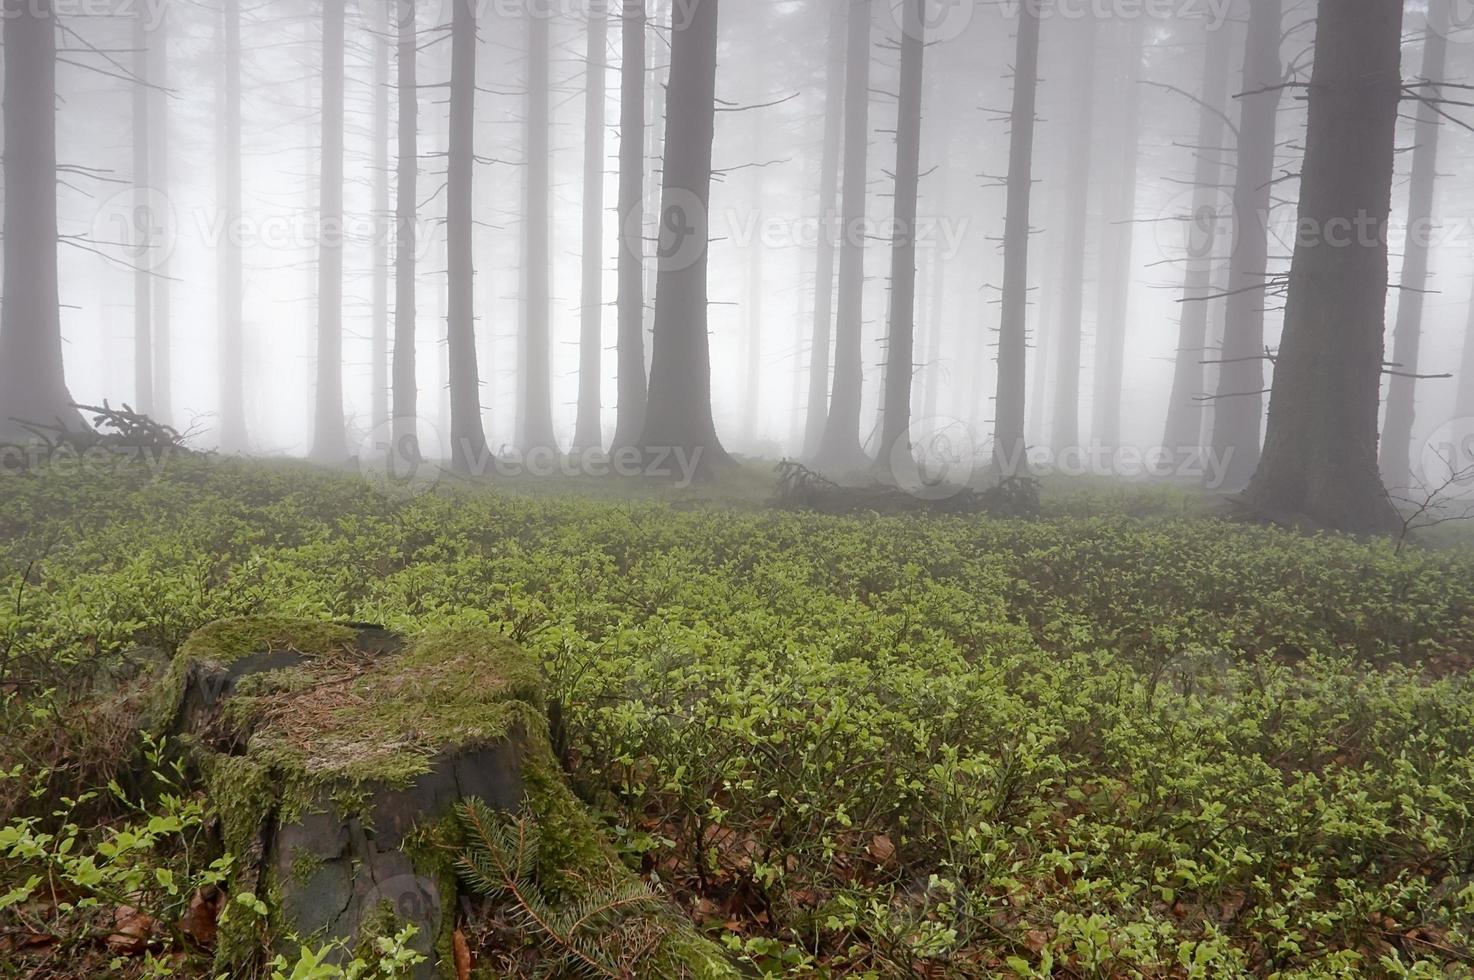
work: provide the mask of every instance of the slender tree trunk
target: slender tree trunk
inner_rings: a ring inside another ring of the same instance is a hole
[[[1136,204],[1139,152],[1142,65],[1145,21],[1138,19],[1126,23],[1126,71],[1121,80],[1124,107],[1120,146],[1121,155],[1112,201],[1107,205],[1103,233],[1101,308],[1098,312],[1094,365],[1092,439],[1106,449],[1113,450],[1119,445],[1125,349],[1132,275],[1132,256],[1135,233],[1134,214]]]
[[[447,246],[448,254],[447,347],[451,408],[452,464],[468,471],[484,462],[487,450],[482,420],[474,315],[473,225],[474,221],[473,171],[474,167],[476,25],[474,4],[457,0],[452,4],[451,55],[451,82],[447,190]]]
[[[868,175],[870,63],[871,59],[872,7],[870,0],[849,0],[844,103],[844,164],[839,285],[832,395],[823,438],[815,458],[823,466],[837,470],[859,470],[867,464],[859,439],[863,371],[861,347],[862,343],[864,274],[864,226]]]
[[[763,320],[763,270],[764,262],[761,220],[755,223],[752,237],[748,244],[747,297],[745,348],[746,355],[743,430],[743,438],[750,452],[756,448],[761,412]],[[752,167],[749,176],[749,205],[760,218],[764,211],[764,176],[762,167]],[[753,110],[751,114],[753,127],[749,149],[755,162],[763,160],[763,119],[761,110]]]
[[[706,0],[673,21],[670,78],[667,90],[665,154],[662,181],[658,282],[653,360],[646,422],[640,443],[650,461],[670,463],[666,453],[681,452],[705,477],[728,458],[717,437],[712,415],[707,286],[711,170],[715,115],[715,84],[718,29],[718,0]]]
[[[133,285],[134,355],[134,410],[146,414],[154,413],[153,299],[154,250],[153,231],[158,218],[153,212],[153,192],[150,160],[153,143],[151,137],[153,101],[149,87],[154,63],[150,49],[153,41],[143,9],[139,9],[133,21],[133,69],[136,80],[132,88],[132,139],[134,206],[134,226],[132,232],[138,239],[134,257]]]
[[[1264,327],[1267,279],[1268,229],[1276,143],[1276,115],[1280,101],[1282,0],[1250,0],[1238,143],[1236,179],[1233,195],[1234,229],[1223,346],[1214,414],[1213,449],[1226,466],[1225,489],[1239,489],[1246,484],[1258,464],[1264,409]]]
[[[56,23],[50,0],[4,0],[3,39],[5,79],[3,113],[4,145],[4,266],[3,301],[0,305],[0,434],[23,435],[15,420],[80,425],[82,420],[74,406],[64,378],[56,249],[57,243],[55,108]]]
[[[344,56],[345,0],[325,0],[323,30],[322,137],[319,221],[317,379],[315,431],[312,454],[316,460],[341,464],[348,455],[343,404],[342,309],[343,241],[344,91]]]
[[[927,379],[923,411],[927,419],[937,418],[942,383],[941,356],[943,332],[946,324],[945,311],[947,258],[934,248],[930,265],[932,293],[924,321],[928,324],[925,358],[925,374]],[[944,192],[942,196],[943,203],[947,199]]]
[[[527,303],[525,374],[523,381],[522,449],[557,449],[552,412],[551,373],[551,288],[550,92],[550,25],[548,12],[533,4],[529,9],[529,59],[527,137],[528,198],[524,218]]]
[[[1456,402],[1455,417],[1460,418],[1474,417],[1474,296],[1471,297],[1468,307],[1461,364],[1457,381],[1458,387]]]
[[[219,282],[218,321],[220,331],[218,373],[220,389],[220,446],[224,453],[239,453],[247,447],[243,384],[244,363],[242,311],[243,301],[243,266],[240,235],[242,211],[241,164],[241,72],[240,0],[223,0],[223,29],[220,169],[221,203],[224,237],[218,244],[217,273]]]
[[[579,391],[573,449],[601,448],[603,442],[601,401],[602,347],[603,204],[607,21],[603,4],[597,0],[590,5],[586,55],[587,80],[585,94],[585,150],[583,192],[583,233]]]
[[[617,416],[613,447],[617,449],[635,445],[643,428],[647,393],[647,381],[644,336],[645,303],[644,288],[644,213],[643,200],[646,163],[644,152],[645,129],[646,17],[644,0],[624,0],[622,26],[619,204],[620,248],[618,258],[618,334],[617,345],[618,397]]]
[[[1057,347],[1052,439],[1055,450],[1062,452],[1079,446],[1079,391],[1082,341],[1085,256],[1095,91],[1095,72],[1097,27],[1094,19],[1087,17],[1074,27],[1079,33],[1070,89],[1074,94],[1075,112],[1070,125],[1066,188],[1067,229],[1065,233],[1065,253],[1060,275],[1063,290]]]
[[[894,213],[896,230],[892,245],[891,312],[887,349],[882,440],[878,459],[881,472],[893,480],[911,480],[911,404],[915,366],[915,331],[917,263],[916,222],[918,210],[924,69],[925,31],[928,20],[927,0],[905,0],[902,16],[901,65],[897,130]]]
[[[168,78],[169,23],[168,5],[160,8],[149,49],[153,89],[149,93],[152,103],[150,114],[150,178],[156,191],[167,198],[170,188]],[[160,242],[156,258],[152,260],[153,278],[153,416],[160,421],[169,422],[172,418],[171,315],[172,283],[170,272],[171,242]]]
[[[397,148],[394,341],[392,367],[393,407],[392,448],[395,458],[412,464],[421,458],[418,436],[419,392],[417,378],[417,292],[416,288],[418,133],[417,30],[414,0],[397,0],[389,5],[397,20]]]
[[[371,418],[375,431],[387,423],[390,417],[389,398],[389,259],[388,255],[389,241],[389,78],[390,42],[387,36],[375,34],[372,40],[374,50],[372,107],[373,115],[372,187],[373,191],[373,267],[371,323]],[[379,0],[394,10],[399,0]]]
[[[1221,150],[1226,130],[1225,109],[1229,72],[1231,29],[1226,25],[1206,32],[1205,63],[1196,147],[1192,212],[1184,225],[1188,255],[1181,302],[1177,349],[1175,354],[1173,382],[1168,404],[1163,446],[1172,453],[1196,453],[1201,449],[1203,413],[1200,398],[1205,392],[1203,363],[1207,344],[1210,310],[1220,301],[1212,300],[1219,224],[1226,218],[1218,213],[1219,183],[1222,178]]]
[[[994,448],[995,464],[1001,474],[1012,475],[1022,466],[1025,444],[1027,347],[1028,263],[1040,28],[1039,10],[1035,0],[1026,0],[1021,4],[1016,43],[1004,244],[1004,278],[997,368],[998,372]]]
[[[824,110],[824,127],[818,210],[820,229],[816,257],[814,316],[810,351],[807,404],[802,456],[811,459],[819,452],[828,415],[833,317],[835,245],[832,235],[834,208],[838,192],[841,140],[844,117],[845,27],[843,0],[820,0],[830,5],[830,20]]]
[[[1291,268],[1284,334],[1276,362],[1264,456],[1248,490],[1246,501],[1271,517],[1305,517],[1317,525],[1352,533],[1394,530],[1399,522],[1381,482],[1377,464],[1377,433],[1388,271],[1388,230],[1398,108],[1401,95],[1400,56],[1403,0],[1339,0],[1319,7],[1296,249]]]
[[[1444,81],[1447,56],[1448,0],[1430,0],[1424,36],[1421,80],[1431,84],[1414,90],[1424,101],[1418,101],[1407,224],[1397,317],[1393,335],[1393,373],[1388,384],[1386,420],[1381,446],[1381,470],[1388,486],[1403,491],[1412,488],[1413,431],[1416,412],[1416,375],[1419,369],[1423,308],[1428,279],[1429,254],[1441,117],[1434,101],[1441,97],[1440,83]]]

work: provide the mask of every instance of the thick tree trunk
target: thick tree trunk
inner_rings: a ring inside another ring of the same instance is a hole
[[[844,164],[839,284],[832,394],[823,438],[815,458],[820,465],[838,471],[862,469],[868,462],[859,440],[862,385],[862,347],[864,267],[864,226],[868,177],[870,61],[871,57],[872,7],[870,0],[850,0],[847,34],[844,109]]]
[[[845,25],[843,0],[819,0],[831,6],[824,108],[824,127],[818,209],[820,232],[816,248],[815,297],[808,375],[808,391],[802,456],[811,459],[818,453],[827,421],[833,328],[835,243],[832,237],[833,212],[838,192],[841,140],[844,117]]]
[[[1264,456],[1245,497],[1248,503],[1274,518],[1307,518],[1318,526],[1352,532],[1395,530],[1399,522],[1380,480],[1376,453],[1380,379],[1383,368],[1385,305],[1388,277],[1388,228],[1397,116],[1401,94],[1400,49],[1402,0],[1339,0],[1319,7],[1299,217],[1300,231],[1291,268],[1284,334],[1276,362]]]
[[[152,414],[154,410],[153,299],[154,227],[158,218],[153,212],[151,162],[152,141],[150,137],[154,102],[149,88],[153,66],[150,48],[153,38],[148,28],[144,12],[140,9],[135,16],[132,27],[133,69],[136,80],[132,88],[132,142],[134,209],[132,235],[137,237],[133,262],[134,384],[133,409],[144,414]]]
[[[550,25],[548,12],[535,4],[529,8],[529,59],[526,157],[528,188],[523,218],[525,241],[523,259],[526,271],[526,326],[524,375],[522,383],[521,448],[525,450],[557,449],[552,414],[551,373],[551,337],[550,94]]]
[[[998,372],[994,445],[995,464],[1001,474],[1011,475],[1021,467],[1025,445],[1027,347],[1028,263],[1040,28],[1038,0],[1025,0],[1020,9],[1015,50],[1013,95],[1010,126],[1010,148],[1004,240],[1004,274],[997,368]]]
[[[389,316],[388,299],[389,279],[388,234],[389,220],[389,77],[390,43],[387,36],[376,34],[372,37],[374,63],[372,104],[373,118],[372,184],[373,192],[373,272],[371,306],[371,417],[375,431],[389,421]],[[398,5],[397,0],[382,0],[392,12]]]
[[[3,24],[4,70],[4,255],[3,303],[0,307],[0,436],[23,436],[15,419],[78,426],[82,423],[64,379],[56,250],[57,242],[55,103],[56,22],[49,0],[5,0]]]
[[[607,19],[603,3],[596,0],[590,6],[587,31],[583,195],[583,224],[579,390],[573,449],[596,449],[602,447],[602,322],[604,134],[605,124]]]
[[[1087,17],[1073,28],[1079,32],[1071,82],[1075,111],[1071,119],[1065,196],[1067,228],[1065,234],[1065,255],[1061,268],[1062,292],[1055,361],[1055,385],[1051,440],[1056,451],[1063,452],[1079,446],[1079,393],[1083,319],[1086,230],[1088,226],[1088,207],[1095,91],[1096,42],[1098,30],[1094,19]]]
[[[397,20],[397,87],[398,91],[397,150],[394,344],[392,366],[393,453],[397,459],[415,463],[421,458],[418,440],[417,323],[417,295],[416,286],[418,135],[417,46],[415,4],[407,1],[390,4]]]
[[[652,368],[647,417],[640,443],[650,463],[672,466],[668,453],[681,453],[704,477],[728,459],[717,438],[712,415],[707,286],[711,170],[714,130],[718,0],[706,0],[673,21],[670,78],[667,90],[666,133],[660,222],[659,267]]]
[[[220,449],[227,453],[239,453],[247,447],[243,381],[244,363],[242,312],[243,298],[243,267],[239,228],[242,214],[241,161],[241,73],[240,0],[224,0],[223,13],[222,94],[219,161],[222,220],[225,234],[217,250],[219,352],[217,369],[220,388]]]
[[[1411,467],[1416,406],[1416,374],[1419,369],[1424,294],[1427,288],[1431,230],[1441,118],[1434,101],[1441,97],[1439,85],[1444,79],[1446,65],[1449,0],[1430,0],[1423,42],[1423,63],[1419,79],[1430,84],[1413,90],[1423,100],[1417,103],[1416,123],[1408,213],[1397,316],[1393,336],[1393,373],[1388,384],[1386,420],[1381,445],[1381,469],[1387,485],[1397,490],[1410,490],[1414,481]]]
[[[325,0],[323,26],[322,134],[320,178],[318,283],[317,378],[315,428],[312,457],[323,462],[342,463],[348,455],[343,405],[342,352],[344,105],[344,28],[346,0]]]
[[[1218,213],[1219,183],[1222,178],[1222,148],[1226,129],[1225,116],[1232,32],[1226,25],[1207,31],[1199,124],[1195,151],[1194,192],[1191,214],[1184,225],[1188,255],[1181,302],[1177,350],[1175,354],[1173,382],[1168,404],[1163,446],[1173,453],[1196,454],[1201,448],[1203,403],[1196,400],[1205,393],[1203,364],[1207,344],[1210,309],[1220,301],[1212,300],[1218,226],[1227,217]]]
[[[620,231],[620,246],[618,258],[617,343],[618,399],[616,429],[612,445],[616,449],[636,445],[644,424],[647,394],[647,380],[644,335],[645,309],[644,281],[644,184],[646,172],[645,142],[646,24],[645,0],[623,0],[618,218]]]
[[[171,294],[170,255],[172,242],[162,241],[151,263],[153,274],[153,417],[166,423],[172,420]],[[150,178],[157,193],[167,199],[170,188],[168,78],[168,6],[161,9],[150,40],[151,78],[153,86],[149,93],[152,104],[150,115]]]
[[[1233,196],[1234,232],[1226,302],[1225,326],[1214,411],[1213,450],[1226,467],[1224,488],[1237,490],[1246,484],[1258,464],[1264,409],[1264,326],[1267,282],[1268,220],[1272,199],[1276,137],[1276,119],[1282,84],[1280,59],[1282,0],[1251,0],[1242,87],[1236,178]]]
[[[1124,107],[1119,147],[1121,155],[1110,199],[1106,206],[1102,236],[1101,306],[1097,314],[1092,411],[1092,441],[1110,451],[1119,446],[1125,350],[1131,285],[1140,138],[1141,80],[1146,24],[1138,18],[1126,24],[1125,72],[1120,77]]]
[[[453,3],[451,38],[451,82],[447,190],[447,248],[448,252],[447,345],[451,409],[452,464],[465,471],[478,470],[485,460],[487,449],[482,420],[473,304],[474,290],[473,244],[474,209],[473,178],[474,162],[476,26],[474,5],[460,1]]]
[[[893,481],[912,479],[910,429],[912,420],[911,403],[915,371],[916,255],[916,225],[918,208],[924,71],[925,27],[928,21],[927,0],[906,0],[902,13],[901,66],[897,128],[894,211],[895,234],[892,245],[890,328],[888,334],[881,445],[878,460],[879,471]]]

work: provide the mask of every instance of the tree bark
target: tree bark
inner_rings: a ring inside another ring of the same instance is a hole
[[[526,270],[526,323],[524,376],[522,385],[521,449],[557,449],[552,414],[551,373],[551,324],[550,107],[550,13],[538,5],[529,6],[529,60],[526,156],[527,164],[527,201],[523,216],[525,241],[523,258]]]
[[[1203,364],[1207,344],[1210,309],[1222,301],[1211,300],[1219,224],[1225,216],[1218,214],[1218,185],[1222,177],[1221,149],[1226,131],[1225,116],[1232,32],[1226,24],[1216,30],[1208,28],[1196,147],[1192,212],[1185,225],[1188,255],[1183,287],[1173,382],[1168,404],[1163,446],[1172,453],[1196,453],[1202,448],[1202,403],[1194,400],[1205,393]]]
[[[1086,231],[1087,227],[1095,92],[1096,39],[1098,32],[1094,18],[1086,17],[1074,28],[1079,31],[1071,85],[1075,112],[1071,119],[1066,184],[1066,211],[1065,254],[1061,270],[1062,290],[1060,320],[1057,330],[1056,374],[1051,439],[1056,450],[1062,452],[1079,447],[1079,391],[1081,364]]]
[[[1440,83],[1444,81],[1447,56],[1448,0],[1430,0],[1423,42],[1423,63],[1419,78],[1430,85],[1412,90],[1424,100],[1417,103],[1416,121],[1408,213],[1397,316],[1394,329],[1392,362],[1396,373],[1389,378],[1385,427],[1381,447],[1381,468],[1387,486],[1402,490],[1412,489],[1413,431],[1416,413],[1416,374],[1419,369],[1422,319],[1428,279],[1429,252],[1441,118],[1436,102],[1441,96]]]
[[[895,233],[892,244],[891,311],[887,348],[882,439],[878,461],[880,472],[894,481],[911,479],[911,403],[915,365],[915,329],[917,264],[916,223],[918,210],[924,69],[925,27],[928,21],[927,0],[906,0],[902,15],[901,66],[897,128],[894,210]],[[907,467],[904,472],[897,472],[897,467]]]
[[[761,220],[755,222],[753,235],[747,245],[747,280],[748,292],[746,314],[747,325],[745,337],[745,390],[743,402],[743,439],[749,451],[756,453],[761,414],[763,318],[763,275],[764,259]],[[764,212],[764,172],[761,166],[753,166],[749,173],[748,204],[760,218]],[[763,161],[763,110],[750,110],[752,130],[748,151],[756,164]]]
[[[241,73],[240,0],[224,0],[222,25],[223,29],[220,170],[222,215],[224,234],[217,251],[219,352],[217,368],[220,388],[220,448],[225,453],[239,453],[247,447],[243,381],[244,363],[242,312],[243,300],[243,272],[240,230],[242,210],[241,163]]]
[[[618,259],[617,341],[618,401],[614,449],[635,445],[644,426],[647,392],[647,380],[644,337],[645,304],[644,287],[644,184],[646,173],[645,141],[646,25],[645,0],[623,0],[622,35],[619,201],[620,249]]]
[[[1291,268],[1284,334],[1276,362],[1264,455],[1245,497],[1250,505],[1276,519],[1307,518],[1317,526],[1358,533],[1395,530],[1399,521],[1380,480],[1377,462],[1377,432],[1388,270],[1388,231],[1397,116],[1401,94],[1400,49],[1402,0],[1339,0],[1319,7],[1296,249]]]
[[[343,405],[342,359],[343,189],[344,143],[344,58],[345,0],[325,0],[323,26],[322,139],[321,143],[318,266],[317,388],[314,438],[312,456],[321,462],[342,463],[348,455]]]
[[[62,349],[56,249],[57,241],[55,106],[56,23],[50,0],[4,0],[3,35],[5,84],[3,110],[4,148],[4,284],[0,313],[0,435],[21,436],[16,419],[46,423],[59,422],[74,427],[83,423],[66,385]]]
[[[474,4],[457,0],[452,4],[451,53],[451,81],[447,189],[447,248],[448,252],[447,345],[449,369],[452,463],[464,472],[479,469],[486,459],[487,448],[482,419],[474,315],[473,223],[474,219],[473,170],[474,166],[476,25]]]
[[[1459,386],[1456,401],[1455,417],[1460,418],[1474,417],[1474,297],[1471,297],[1466,320],[1465,335],[1460,369],[1457,382]]]
[[[715,115],[715,85],[719,0],[704,0],[673,22],[670,77],[667,92],[665,152],[662,180],[658,282],[652,367],[647,416],[640,442],[648,460],[670,465],[667,453],[682,452],[702,477],[729,459],[717,438],[712,414],[708,318],[709,209]]]
[[[586,68],[583,197],[583,232],[579,390],[573,449],[599,449],[602,445],[602,346],[603,204],[607,21],[604,3],[595,0],[590,4],[586,56]]]
[[[835,470],[859,470],[868,463],[859,439],[862,386],[862,345],[864,271],[864,226],[868,176],[870,60],[871,56],[872,8],[870,0],[850,0],[847,35],[844,108],[844,151],[839,286],[832,394],[823,438],[815,458],[820,465]]]
[[[1004,273],[999,341],[994,456],[999,473],[1013,475],[1022,463],[1025,444],[1028,281],[1028,264],[1040,29],[1038,0],[1026,0],[1020,5],[1014,64],[1014,80],[1010,127],[1010,147],[1004,239]]]
[[[827,47],[829,55],[826,70],[823,142],[818,209],[820,232],[816,248],[815,299],[809,365],[808,392],[802,456],[810,460],[818,453],[827,422],[833,328],[835,244],[832,235],[832,214],[838,192],[841,141],[844,116],[845,33],[842,0],[819,0],[830,5],[830,26]]]
[[[1224,336],[1214,410],[1213,449],[1225,466],[1225,489],[1241,489],[1253,474],[1259,460],[1264,412],[1264,331],[1268,254],[1268,231],[1276,142],[1276,116],[1280,101],[1282,68],[1280,60],[1282,0],[1251,0],[1242,87],[1236,178],[1233,194],[1234,234],[1226,301]]]
[[[1122,130],[1119,135],[1121,155],[1113,189],[1113,198],[1107,206],[1102,237],[1101,307],[1097,314],[1092,411],[1092,440],[1111,452],[1119,446],[1125,349],[1131,287],[1140,138],[1141,80],[1146,24],[1138,18],[1126,24],[1125,72],[1121,79],[1124,106]]]
[[[389,7],[395,13],[397,30],[397,149],[394,343],[392,365],[393,411],[393,452],[396,458],[412,464],[422,458],[418,438],[417,325],[417,294],[416,285],[418,137],[417,33],[415,4],[411,0],[395,1]]]

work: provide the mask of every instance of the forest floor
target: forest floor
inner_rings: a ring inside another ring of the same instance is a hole
[[[1223,522],[1214,501],[1177,488],[1071,483],[1047,485],[1037,520],[952,516],[825,516],[769,507],[774,478],[753,467],[723,485],[688,488],[583,479],[440,485],[420,495],[308,466],[201,460],[0,477],[0,976],[208,976],[219,907],[222,869],[214,865],[212,803],[137,732],[140,674],[212,619],[261,614],[370,623],[409,633],[431,625],[491,625],[541,661],[562,716],[571,785],[594,808],[623,859],[755,975],[778,977],[1474,977],[1474,550],[1463,528],[1405,546]],[[489,977],[505,932],[466,920],[469,951]],[[267,975],[337,977],[284,961]],[[359,975],[394,976],[388,956]]]

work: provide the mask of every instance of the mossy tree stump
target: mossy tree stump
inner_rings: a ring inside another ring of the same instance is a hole
[[[263,922],[233,908],[222,928],[216,966],[237,977],[255,974],[267,949],[334,942],[351,951],[390,928],[414,925],[416,946],[427,958],[416,977],[455,976],[451,947],[459,890],[446,840],[454,838],[455,804],[474,797],[504,812],[525,809],[534,819],[559,825],[553,838],[568,844],[554,862],[597,862],[605,873],[625,874],[563,782],[550,748],[540,670],[517,646],[487,628],[440,628],[409,639],[375,628],[262,618],[222,621],[201,629],[186,642],[172,666],[155,725],[183,743],[221,814],[224,847],[234,862],[231,892],[256,894],[269,910]],[[684,935],[671,948],[709,945]],[[704,968],[681,975],[723,975]],[[711,948],[695,957],[709,965]]]

